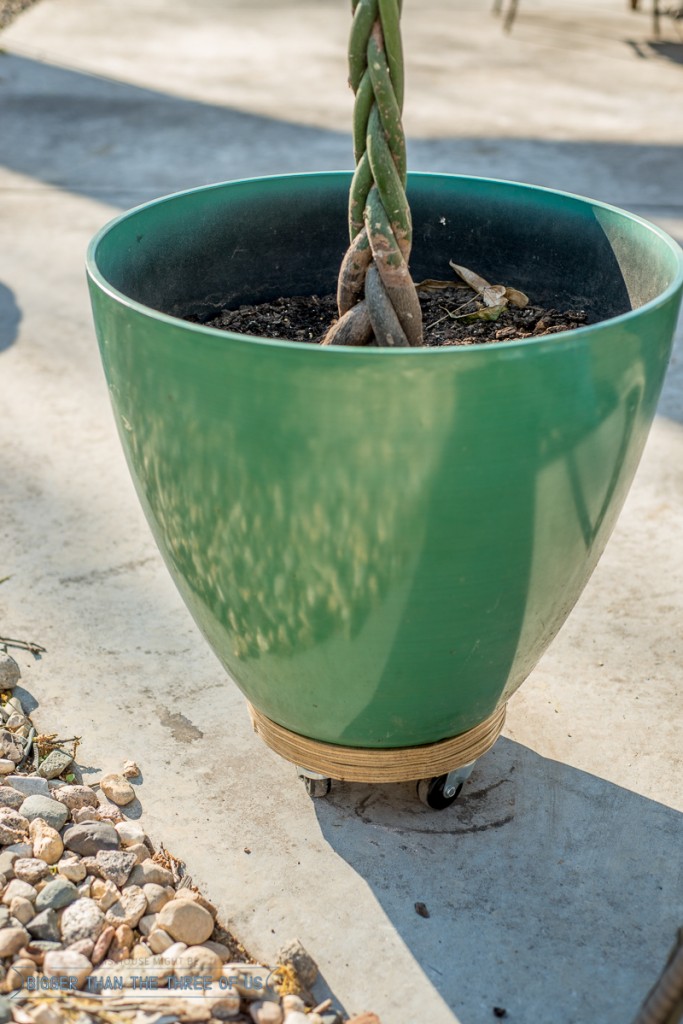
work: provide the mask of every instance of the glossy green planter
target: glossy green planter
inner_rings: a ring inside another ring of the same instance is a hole
[[[135,485],[161,552],[188,607],[211,646],[253,705],[277,724],[320,741],[371,748],[419,745],[456,735],[479,724],[519,686],[562,625],[586,583],[614,526],[641,455],[667,366],[683,283],[681,251],[663,232],[627,213],[573,196],[512,183],[436,175],[412,175],[409,192],[416,230],[411,267],[416,278],[449,276],[449,258],[524,290],[544,305],[580,304],[611,319],[557,336],[515,343],[432,350],[342,349],[246,338],[176,319],[173,314],[206,314],[212,305],[333,291],[345,244],[348,174],[318,174],[228,183],[171,196],[124,214],[101,231],[89,249],[88,268],[96,326],[115,415]]]

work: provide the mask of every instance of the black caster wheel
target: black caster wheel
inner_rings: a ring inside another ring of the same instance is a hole
[[[447,774],[418,781],[417,786],[417,794],[422,803],[434,810],[443,810],[449,807],[456,801],[462,790],[464,783],[460,782],[456,784],[450,782]]]
[[[303,781],[308,795],[313,798],[321,798],[327,796],[331,789],[331,779],[327,778],[319,779],[315,779],[304,776]]]

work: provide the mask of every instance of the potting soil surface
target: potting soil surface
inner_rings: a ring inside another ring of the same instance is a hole
[[[508,305],[500,311],[483,306],[481,300],[465,285],[446,288],[418,289],[423,318],[424,344],[428,347],[453,346],[504,342],[559,333],[589,323],[589,315],[582,309],[560,310],[529,304],[523,308]],[[331,294],[323,296],[303,296],[283,297],[258,305],[243,305],[236,309],[223,309],[209,319],[202,319],[203,324],[228,331],[255,336],[319,344],[331,323],[337,318],[336,296]],[[198,322],[200,318],[188,315],[187,320]]]

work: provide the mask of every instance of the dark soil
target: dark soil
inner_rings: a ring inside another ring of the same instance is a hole
[[[479,298],[466,285],[434,290],[419,290],[423,319],[425,345],[431,347],[495,343],[549,335],[572,329],[591,321],[583,309],[560,310],[532,305],[520,308],[509,305],[494,319],[484,319],[490,314]],[[337,315],[335,295],[320,296],[298,296],[282,298],[259,305],[245,305],[233,310],[224,309],[203,323],[216,328],[248,335],[318,344]],[[199,317],[189,316],[188,320],[198,323]]]

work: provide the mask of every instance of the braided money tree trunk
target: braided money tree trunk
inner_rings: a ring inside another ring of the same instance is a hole
[[[401,0],[352,0],[354,13],[349,46],[350,83],[355,93],[353,131],[356,168],[350,192],[349,209],[350,246],[341,265],[338,287],[339,319],[329,330],[322,344],[400,346],[422,345],[422,326],[419,299],[407,266],[412,242],[411,216],[406,195],[406,156],[402,117],[404,83],[400,20]]]

